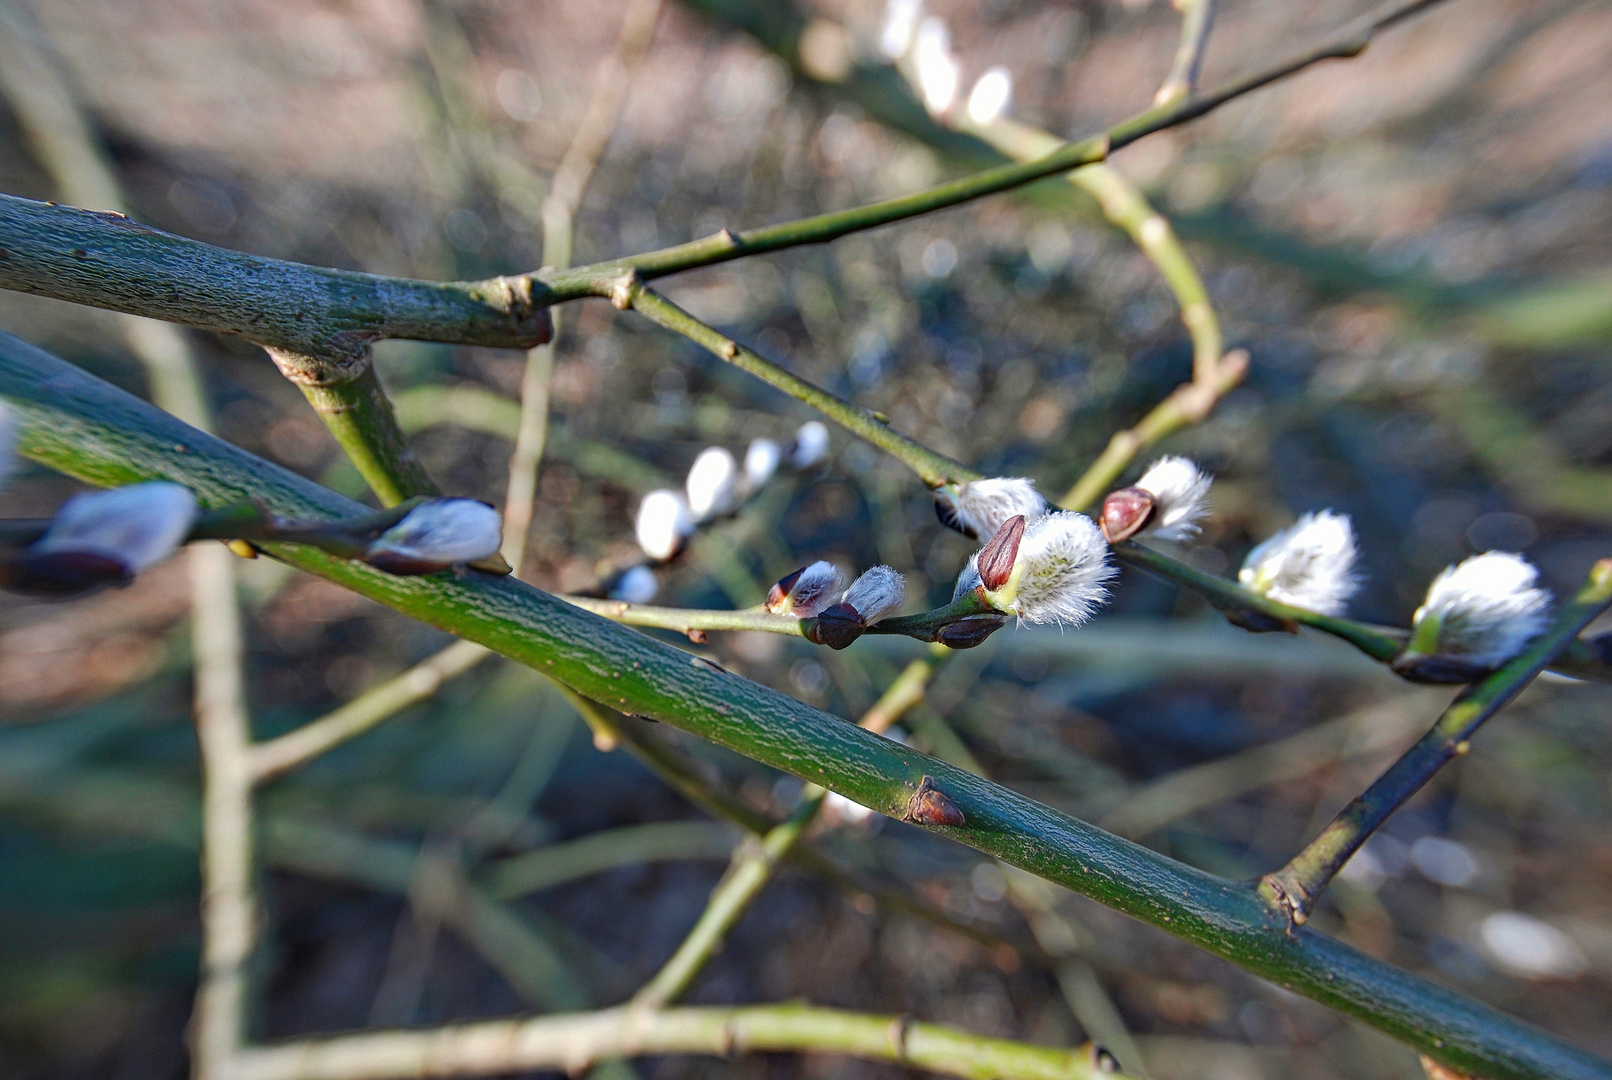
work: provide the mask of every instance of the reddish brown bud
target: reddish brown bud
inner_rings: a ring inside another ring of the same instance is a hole
[[[965,618],[941,627],[937,635],[937,641],[953,649],[966,649],[979,646],[1006,623],[1006,617],[997,615],[986,615]]]
[[[804,567],[783,577],[770,588],[766,598],[765,605],[768,610],[776,612],[791,592],[804,571]]]
[[[1155,499],[1151,493],[1142,488],[1130,487],[1113,491],[1105,497],[1099,517],[1100,526],[1105,537],[1111,544],[1132,537],[1147,524],[1155,509]]]
[[[865,629],[862,618],[854,607],[842,601],[831,606],[815,617],[807,631],[808,640],[842,651],[861,636]]]
[[[1022,515],[1015,515],[1007,520],[979,553],[977,565],[982,585],[989,591],[998,590],[1006,584],[1011,574],[1026,527],[1026,518]]]
[[[953,801],[937,788],[932,777],[926,775],[922,779],[918,788],[909,800],[903,820],[916,824],[934,826],[961,827],[966,823],[965,816]]]

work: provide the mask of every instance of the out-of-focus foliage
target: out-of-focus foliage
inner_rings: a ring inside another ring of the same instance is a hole
[[[1218,475],[1194,563],[1221,572],[1301,512],[1330,506],[1354,515],[1366,578],[1353,613],[1403,626],[1438,569],[1478,550],[1524,551],[1559,596],[1612,544],[1612,7],[1593,1],[1454,0],[1348,63],[1326,65],[1115,157],[1189,240],[1232,343],[1250,349],[1251,374],[1207,422],[1169,443]],[[139,219],[213,243],[308,262],[424,277],[480,276],[538,266],[540,201],[617,29],[613,6],[579,0],[350,3],[55,0],[33,12],[103,134]],[[0,1078],[179,1076],[196,959],[195,750],[187,715],[184,572],[170,564],[122,590],[68,606],[4,601],[0,615]],[[668,296],[768,355],[964,462],[1060,491],[1109,439],[1189,374],[1191,348],[1151,264],[1060,183],[896,227],[666,281]],[[1213,799],[1151,822],[1141,839],[1217,872],[1246,877],[1278,865],[1436,714],[1447,695],[1404,686],[1332,641],[1244,636],[1174,589],[1127,574],[1113,608],[1076,633],[1011,628],[953,663],[907,724],[911,741],[1085,817],[1123,819],[1127,797],[1176,771],[1310,732],[1305,769],[1233,758]],[[1605,1053],[1612,1053],[1612,754],[1605,689],[1543,682],[1366,848],[1316,918],[1325,929]],[[899,133],[878,119],[915,115],[898,79],[838,85],[805,76],[730,24],[782,9],[748,0],[719,18],[671,7],[576,222],[578,262],[902,193],[952,173],[979,148]],[[642,822],[693,822],[697,814],[625,755],[596,752],[562,700],[531,674],[492,663],[264,795],[265,833],[302,827],[499,858]],[[546,589],[583,590],[632,557],[636,500],[709,446],[787,437],[807,415],[800,406],[604,303],[573,306],[555,362],[553,426],[531,539],[531,578]],[[1081,1034],[1051,974],[908,918],[859,910],[813,878],[786,873],[746,917],[691,999],[716,1002],[810,998],[1055,1042]],[[269,842],[263,1035],[498,1014],[524,1003],[475,943],[438,930],[361,868],[317,875]],[[1158,1077],[1417,1076],[1406,1051],[1094,905],[1066,899],[1060,907]],[[935,522],[928,498],[903,467],[838,436],[821,472],[782,477],[662,575],[662,600],[688,606],[750,606],[780,574],[818,558],[900,569],[913,596],[943,603],[970,545]],[[1163,2],[944,5],[968,82],[996,63],[1013,71],[1015,116],[1072,137],[1142,107],[1169,65],[1178,17]],[[252,703],[260,735],[303,723],[445,644],[439,635],[326,584],[245,563]],[[653,852],[517,901],[596,1002],[620,999],[680,940],[721,870],[722,837],[693,827],[657,833]],[[525,358],[514,353],[389,342],[378,358],[428,468],[453,494],[502,499],[512,420],[453,406],[470,389],[514,400]],[[251,346],[197,335],[223,437],[339,487],[356,479],[302,399]],[[825,846],[974,922],[1023,932],[1013,884],[971,853],[880,819],[825,827]],[[777,637],[711,635],[721,664],[851,717],[866,708],[919,646],[879,638],[834,655]],[[1208,53],[1207,79],[1234,73],[1349,17],[1361,6],[1227,0]],[[134,389],[141,379],[108,315],[0,292],[0,325]],[[883,1067],[835,1060],[645,1063],[644,1076],[873,1074]],[[0,190],[39,199],[56,194],[0,105]],[[755,807],[786,808],[799,785],[692,743]],[[30,468],[5,490],[7,515],[43,514],[71,492],[63,479]],[[852,49],[878,33],[879,4],[826,0],[797,23],[844,27]],[[1516,911],[1562,932],[1530,938]]]

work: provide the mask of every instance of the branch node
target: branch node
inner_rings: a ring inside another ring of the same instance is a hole
[[[643,280],[636,268],[629,268],[626,273],[617,279],[613,285],[610,296],[612,305],[619,310],[627,310],[632,307],[633,301],[643,285]]]

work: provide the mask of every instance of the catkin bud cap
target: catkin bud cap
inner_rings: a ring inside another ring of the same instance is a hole
[[[1131,487],[1113,491],[1105,497],[1100,512],[1099,523],[1105,539],[1112,544],[1129,538],[1143,529],[1155,511],[1155,500],[1151,493],[1139,487]]]
[[[373,567],[395,575],[416,575],[440,571],[455,565],[473,563],[497,554],[501,542],[502,520],[497,510],[488,504],[466,498],[432,498],[422,502],[368,545],[360,558]]]

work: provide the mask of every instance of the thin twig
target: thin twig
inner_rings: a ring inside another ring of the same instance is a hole
[[[977,478],[978,474],[910,439],[893,431],[879,415],[837,397],[787,371],[692,316],[640,282],[630,270],[619,282],[613,300],[621,308],[630,308],[664,328],[683,335],[721,359],[753,375],[824,414],[847,430],[902,460],[931,487]]]
[[[1447,762],[1468,752],[1471,737],[1479,727],[1525,689],[1546,668],[1552,658],[1612,604],[1612,558],[1597,562],[1572,600],[1562,608],[1552,628],[1523,653],[1461,694],[1430,730],[1282,869],[1262,878],[1262,893],[1289,911],[1294,921],[1302,924],[1333,877],[1388,818],[1438,773]]]
[[[250,738],[242,663],[242,634],[232,553],[212,543],[189,550],[195,718],[203,765],[202,968],[191,1035],[194,1073],[199,1080],[221,1077],[232,1054],[244,1043],[250,989],[247,968],[258,934],[253,872],[251,784],[246,755]],[[126,206],[124,192],[100,144],[55,65],[29,43],[35,32],[10,5],[0,5],[0,83],[38,156],[67,200],[121,212]],[[125,314],[120,319],[127,343],[145,367],[154,403],[201,431],[211,430],[211,416],[201,376],[189,344],[175,327]]]
[[[1441,0],[1394,0],[1355,20],[1319,44],[1298,51],[1269,67],[1167,106],[1151,108],[1093,136],[1067,144],[1037,160],[994,167],[924,191],[860,207],[736,233],[730,231],[669,248],[562,271],[539,270],[535,275],[544,291],[540,303],[555,303],[587,296],[609,296],[627,270],[635,270],[647,280],[766,252],[828,241],[967,202],[1106,159],[1109,153],[1145,136],[1200,117],[1223,104],[1325,60],[1356,56],[1366,48],[1376,33],[1430,7]]]
[[[370,730],[403,709],[433,696],[443,683],[471,669],[493,653],[481,646],[463,640],[447,647],[403,673],[376,686],[329,713],[283,735],[254,745],[249,752],[253,782],[260,784],[309,762],[339,745]]]
[[[696,924],[656,975],[633,996],[633,1004],[645,1008],[663,1008],[683,995],[706,963],[721,946],[727,934],[771,878],[776,866],[793,850],[822,807],[829,792],[815,783],[804,790],[799,804],[786,820],[770,829],[763,838],[746,840],[733,850],[731,867],[712,892]],[[944,657],[915,660],[885,691],[860,722],[865,730],[883,732],[906,711],[922,700],[924,688]]]
[[[661,0],[633,0],[623,17],[615,47],[602,62],[586,112],[554,174],[549,193],[542,203],[543,257],[547,265],[566,268],[571,263],[575,214],[597,163],[615,129],[634,76],[646,55],[661,9]],[[528,351],[522,382],[520,419],[511,460],[505,505],[503,557],[519,572],[524,561],[527,539],[534,510],[539,467],[547,434],[549,390],[554,361],[553,339]],[[555,312],[554,338],[560,333],[560,320]]]
[[[1184,99],[1195,92],[1216,9],[1216,0],[1177,0],[1176,4],[1182,15],[1180,43],[1173,58],[1170,70],[1155,96],[1154,106],[1168,106]]]
[[[909,196],[740,233],[726,232],[687,244],[582,267],[467,283],[430,283],[316,268],[230,252],[105,215],[0,195],[0,244],[11,257],[0,262],[0,287],[116,310],[128,311],[244,337],[296,353],[316,352],[334,341],[363,342],[385,337],[528,348],[549,338],[546,306],[589,296],[610,296],[631,269],[647,280],[769,251],[822,242],[967,202],[1105,159],[1110,150],[1204,115],[1223,104],[1325,60],[1358,55],[1380,31],[1432,6],[1440,0],[1398,0],[1381,6],[1323,41],[1269,67],[1174,104],[1138,114],[1097,136],[1074,142],[1035,162],[998,166]]]
[[[1198,765],[1176,770],[1130,792],[1098,820],[1106,830],[1138,840],[1186,816],[1268,786],[1296,780],[1327,768],[1339,758],[1366,756],[1398,745],[1426,720],[1422,709],[1438,693],[1434,690],[1410,695],[1401,694],[1391,703],[1372,705],[1285,738]]]
[[[445,1026],[427,1031],[386,1031],[308,1040],[244,1051],[228,1080],[385,1080],[392,1077],[438,1078],[536,1071],[579,1072],[592,1063],[609,1058],[678,1053],[724,1056],[737,1052],[821,1052],[886,1061],[972,1080],[1100,1080],[1117,1074],[1103,1071],[1088,1049],[1048,1047],[987,1037],[895,1016],[876,1016],[798,1005],[648,1010],[628,1005],[596,1012]]]

